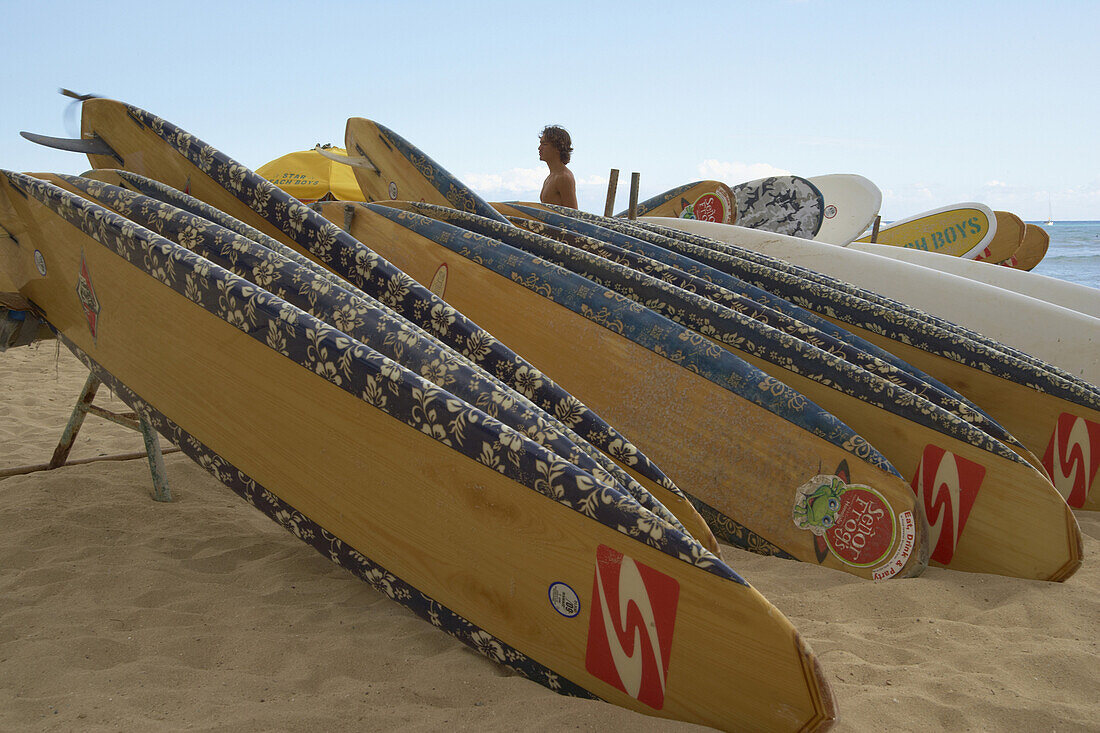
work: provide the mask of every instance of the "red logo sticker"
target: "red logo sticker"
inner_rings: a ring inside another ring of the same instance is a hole
[[[1068,413],[1061,413],[1057,421],[1055,428],[1041,462],[1055,487],[1071,507],[1078,508],[1083,506],[1100,467],[1100,424],[1085,419]]]
[[[844,562],[850,565],[864,567],[877,563],[885,557],[894,539],[894,516],[891,509],[877,492],[857,485],[849,485],[840,497],[840,506],[834,523],[824,535],[831,550]]]
[[[600,544],[597,552],[585,665],[589,672],[652,708],[659,710],[663,707],[680,584],[674,578],[641,564],[609,547]]]
[[[930,527],[931,559],[947,565],[952,558],[985,474],[985,468],[979,464],[960,457],[933,445],[927,445],[924,451],[911,485],[923,506]]]
[[[694,218],[698,220],[722,223],[726,217],[726,211],[722,201],[717,195],[708,193],[696,200],[692,207]]]
[[[896,532],[894,511],[881,494],[870,487],[856,484],[847,484],[841,475],[817,475],[797,490],[791,517],[797,527],[814,533],[819,562],[826,557],[819,547],[822,542],[843,563],[858,567],[868,567],[884,559],[894,543]],[[847,476],[847,465],[843,462],[837,470]]]
[[[89,271],[83,250],[82,252],[80,272],[77,283],[76,291],[86,317],[93,340],[97,339],[100,305],[92,284]]]

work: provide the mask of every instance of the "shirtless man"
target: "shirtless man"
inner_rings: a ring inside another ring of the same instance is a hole
[[[572,148],[570,136],[566,130],[557,126],[546,126],[540,135],[539,154],[540,160],[544,161],[549,169],[549,174],[545,180],[540,195],[540,201],[544,203],[557,204],[572,208],[578,208],[574,175],[566,166],[571,157]]]

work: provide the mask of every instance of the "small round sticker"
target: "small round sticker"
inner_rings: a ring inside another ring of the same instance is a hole
[[[824,217],[830,219],[836,216],[837,212],[837,209],[835,205],[828,205],[824,211]]]
[[[561,582],[554,582],[549,587],[548,593],[551,604],[558,613],[568,618],[575,618],[580,612],[580,601],[578,596],[574,590],[566,584]]]
[[[47,270],[45,260],[40,250],[35,250],[33,255],[36,268],[39,273],[42,277],[46,277]]]
[[[398,196],[398,190],[397,186],[395,182],[391,181],[389,184],[389,194],[392,200],[396,200]]]

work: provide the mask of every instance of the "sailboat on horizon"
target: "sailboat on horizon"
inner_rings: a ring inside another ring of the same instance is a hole
[[[1052,217],[1051,200],[1048,194],[1048,217],[1044,225],[1046,226],[1050,226],[1054,224]]]

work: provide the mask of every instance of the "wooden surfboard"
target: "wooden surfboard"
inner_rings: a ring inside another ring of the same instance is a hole
[[[973,259],[980,262],[998,263],[1011,257],[1018,251],[1023,241],[1024,233],[1024,222],[1017,216],[1009,212],[995,211],[997,223],[997,231],[984,250],[978,253]]]
[[[334,323],[345,333],[479,408],[575,465],[634,497],[641,505],[672,526],[694,537],[714,553],[718,544],[703,520],[679,490],[644,480],[641,484],[562,422],[495,377],[347,283],[283,245],[254,231],[248,234],[234,232],[200,215],[116,186],[84,178],[65,176],[50,179],[122,214],[244,278],[260,280],[269,291],[323,321]],[[205,206],[192,198],[189,208]],[[395,340],[388,335],[397,330],[403,336]]]
[[[767,177],[730,186],[737,201],[737,225],[811,239],[817,234],[822,224],[825,206],[824,198],[820,190],[809,180],[801,177],[784,175]]]
[[[486,202],[463,185],[455,185],[454,177],[433,160],[398,134],[381,124],[364,118],[352,117],[346,123],[345,144],[349,154],[365,159],[370,165],[353,165],[353,170],[367,201],[410,200],[423,200],[494,218],[498,216]]]
[[[244,212],[245,216],[255,219],[258,214],[269,227],[278,230],[283,240],[294,242],[297,248],[325,261],[327,265],[369,293],[373,290],[382,300],[393,299],[395,292],[403,302],[414,296],[421,302],[444,304],[418,308],[411,303],[400,310],[414,320],[420,317],[428,330],[439,327],[438,318],[432,315],[437,308],[447,308],[441,312],[447,316],[441,338],[465,353],[469,352],[469,338],[482,338],[465,316],[439,300],[375,253],[307,209],[301,211],[298,204],[276,188],[211,147],[164,121],[136,108],[111,103],[117,107],[104,107],[105,100],[93,100],[85,104],[84,120],[91,120],[89,105],[98,103],[99,115],[122,109],[124,117],[109,124],[98,123],[107,136],[111,136],[113,149],[117,152],[123,144],[129,146],[121,157],[149,168],[154,160],[165,169],[158,177],[163,179],[165,175],[181,181],[187,173],[205,179],[202,186],[192,186],[218,202],[225,198],[246,202],[255,208],[254,213]],[[857,567],[840,559],[845,555],[836,555],[812,532],[794,525],[792,518],[793,506],[806,499],[791,499],[782,482],[770,481],[768,485],[777,487],[774,503],[762,512],[764,519],[777,525],[777,532],[784,536],[776,541],[731,520],[721,530],[716,529],[710,512],[718,517],[715,507],[700,510],[719,536],[730,536],[729,541],[756,549],[838,566],[870,577],[918,572],[924,561],[921,556],[923,549],[918,537],[913,537],[921,526],[917,517],[906,514],[905,503],[911,502],[911,496],[902,491],[898,495],[899,507],[889,530],[883,525],[875,528],[875,534],[881,537],[889,535],[887,556],[865,567]],[[814,407],[786,404],[783,398],[789,388],[765,377],[763,382],[753,382],[755,399],[784,414],[810,410],[803,417],[792,413],[783,421],[785,427],[791,421],[813,424],[823,421],[831,426],[826,429],[818,424],[810,438],[817,440],[816,435],[831,435],[850,434],[850,430],[837,425],[836,418]],[[858,457],[848,449],[841,448],[834,465],[840,470],[841,462],[852,456],[878,461],[871,469],[879,491],[894,496],[899,478],[877,451],[865,449],[865,443],[857,436],[849,435],[849,446],[860,446]],[[669,343],[667,351],[676,359],[686,358],[684,349],[689,348],[692,358],[710,359],[713,353],[711,349],[680,340]],[[736,464],[717,454],[706,460],[718,460],[721,468],[702,474],[707,482],[719,486],[720,492],[725,491],[724,484],[716,483],[716,477],[734,471]],[[785,460],[780,471],[794,471],[794,488],[806,486],[808,462],[793,466]],[[712,368],[713,375],[705,381],[716,379],[730,380],[730,369],[737,371],[748,365]],[[509,351],[512,356],[502,357],[494,363],[517,373],[514,364],[527,362]],[[651,439],[649,448],[668,450],[667,446],[682,444],[681,434],[667,434],[664,448]],[[512,325],[526,333],[530,322],[544,322],[544,319],[524,320],[512,315]],[[687,405],[681,405],[683,389],[675,393],[677,415],[691,414],[691,410],[683,412]],[[812,459],[814,476],[820,475],[821,468],[832,458],[823,460]],[[609,443],[607,452],[613,455],[624,455],[623,448],[615,445],[616,438]],[[636,445],[630,443],[629,456],[632,460],[646,455]],[[493,354],[503,345],[490,335],[483,343],[492,344]],[[740,483],[748,492],[747,477],[731,478],[725,483]],[[791,546],[799,555],[781,548],[778,542],[789,541],[797,546]],[[534,373],[556,388],[543,371],[532,366]],[[642,417],[639,426],[649,430],[655,421]],[[714,430],[708,439],[721,445],[725,443]],[[558,356],[570,350],[560,342],[554,350]],[[851,472],[851,481],[861,480],[862,468]],[[657,358],[663,369],[667,369],[667,358],[655,355],[647,358]],[[700,439],[698,446],[703,455],[707,455],[708,444]],[[669,338],[668,333],[650,332],[649,338]],[[630,410],[645,410],[646,406],[633,401]],[[429,282],[434,281],[440,262],[435,262]],[[698,475],[693,461],[680,461]],[[659,386],[663,391],[671,386],[668,380],[661,380]],[[386,243],[386,236],[370,240],[379,245]],[[608,304],[601,301],[595,312],[605,311]],[[831,442],[824,450],[830,452],[839,446]],[[684,481],[692,481],[692,472],[685,471]],[[468,333],[452,343],[449,339],[461,333]],[[229,201],[218,207],[224,210],[234,202]],[[138,135],[135,131],[150,131],[152,135]],[[554,335],[569,340],[571,333]],[[762,455],[767,455],[769,448],[761,447]],[[111,161],[101,158],[100,162],[109,166]],[[751,492],[757,491],[758,484],[752,483]],[[668,431],[668,425],[660,425],[660,429]],[[645,391],[648,387],[641,385],[636,388]],[[763,459],[756,457],[754,466]],[[710,404],[704,399],[699,405]],[[814,450],[806,455],[818,455]],[[725,496],[724,501],[735,504]],[[615,308],[626,308],[624,303]]]
[[[727,185],[718,181],[706,180],[682,185],[657,195],[637,204],[637,215],[662,216],[678,217],[730,224],[736,222],[738,213],[734,194]],[[628,216],[628,211],[624,210],[617,215],[623,217]]]
[[[597,697],[646,713],[724,728],[820,729],[836,718],[833,699],[815,658],[785,617],[727,567],[682,534],[644,542],[621,531],[648,516],[635,505],[591,499],[603,492],[588,476],[476,411],[417,378],[259,288],[110,212],[27,177],[5,172],[0,189],[21,218],[15,247],[0,242],[0,265],[59,330],[62,339],[98,376],[211,473],[306,542],[430,622],[511,669],[562,693]],[[497,470],[477,460],[477,452],[506,436],[516,445],[517,465]],[[645,613],[650,624],[634,625],[626,619],[628,602]],[[629,657],[616,651],[633,640],[649,651]],[[464,420],[464,436],[440,437],[458,419]],[[371,384],[382,385],[388,401],[371,398]],[[171,358],[182,350],[194,358]],[[318,369],[331,361],[344,367]]]
[[[997,231],[998,219],[990,209],[983,204],[968,202],[934,209],[880,227],[875,243],[972,259],[985,250],[991,243]],[[858,242],[871,242],[873,236],[869,234],[854,240]]]
[[[707,505],[703,505],[714,524],[718,527],[723,528],[727,534],[725,538],[736,543],[758,551],[766,550],[768,546],[761,544],[760,539],[755,537],[744,528],[737,525],[734,521],[727,517],[715,514],[715,510]],[[162,212],[157,211],[149,214],[151,224],[160,225],[169,218]],[[435,281],[440,271],[448,272],[447,283],[453,279],[452,267],[448,266],[447,268],[437,268],[432,279]],[[188,238],[191,242],[195,240],[193,233],[196,228],[194,225],[183,226],[183,230],[189,233]],[[136,178],[129,173],[122,173],[121,175],[132,181]],[[351,221],[353,217],[347,215],[348,210],[344,210],[344,221]],[[828,552],[826,544],[822,544],[820,548],[816,548],[826,553]],[[395,239],[391,237],[392,241],[397,241],[401,239],[399,230]],[[784,529],[789,531],[785,520],[782,524]],[[822,559],[815,553],[814,557],[817,562]],[[331,215],[338,218],[340,214],[330,212]],[[658,497],[667,504],[668,503],[664,497]],[[153,182],[145,182],[145,187]],[[536,288],[537,292],[542,292],[541,288]],[[669,504],[670,508],[676,509],[672,504]],[[399,250],[403,245],[397,244]],[[449,240],[454,238],[448,237],[443,237]],[[448,289],[445,283],[443,288]],[[140,185],[141,181],[135,181]],[[720,504],[725,508],[726,504]],[[688,524],[687,519],[683,523]],[[530,281],[525,281],[528,285]],[[406,231],[406,239],[408,234]],[[693,525],[689,524],[689,528]]]
[[[767,235],[744,228],[725,230],[691,226],[691,231],[814,271],[882,295],[983,335],[996,342],[1038,358],[1094,385],[1100,384],[1100,333],[1096,319],[981,283],[863,252],[857,253],[849,247],[840,252],[821,243],[809,244],[795,238]],[[683,230],[687,227],[668,220],[661,223]],[[1014,319],[1005,319],[1006,311],[1014,314]]]
[[[866,243],[853,243],[849,248],[902,261],[987,284],[1100,319],[1100,290],[1012,267],[992,268],[970,260],[909,249]],[[1025,241],[1021,248],[1028,246],[1031,231],[1036,230],[1042,233],[1043,244],[1049,239],[1040,227],[1028,224],[1025,233]]]
[[[1049,247],[1049,235],[1041,226],[1024,223],[1024,235],[1019,248],[1013,256],[999,263],[1019,270],[1028,271],[1032,270],[1045,256]]]
[[[138,108],[108,99],[89,99],[82,104],[82,128],[84,136],[96,146],[87,154],[94,168],[116,168],[121,160],[128,171],[149,176],[190,194],[278,240],[341,275],[509,383],[531,391],[535,401],[564,409],[571,415],[575,429],[605,453],[626,464],[631,471],[674,490],[676,485],[631,441],[497,339],[364,246],[261,177],[209,145],[164,120]]]
[[[1040,464],[1019,442],[962,395],[883,350],[824,319],[723,272],[707,267],[706,280],[685,270],[699,267],[696,261],[661,249],[663,262],[615,244],[625,235],[572,219],[546,207],[515,203],[494,205],[518,226],[564,243],[660,281],[645,284],[646,289],[668,284],[688,293],[673,291],[670,297],[678,302],[672,307],[655,294],[645,298],[646,305],[664,312],[671,318],[693,317],[692,327],[719,341],[731,341],[718,336],[721,325],[729,319],[719,311],[714,317],[700,315],[707,304],[698,305],[698,297],[752,319],[843,360],[846,364],[864,369],[915,396],[982,430],[990,437],[1005,443],[1032,463]],[[476,220],[463,213],[429,204],[393,203],[470,228],[476,224],[480,231],[573,269],[569,259],[556,252],[549,252],[521,238],[519,233]],[[753,351],[762,353],[767,336],[752,338]],[[640,291],[620,285],[627,296],[639,300]],[[586,277],[600,277],[600,283],[616,283],[615,277],[604,278],[585,271]],[[598,271],[603,264],[599,259],[593,264],[583,261],[582,266]],[[646,249],[646,243],[627,238],[626,245]],[[777,363],[785,363],[794,355],[783,353]],[[893,401],[906,401],[901,392],[889,398]],[[852,394],[863,396],[866,390],[852,390]],[[789,345],[794,350],[802,345]]]
[[[876,562],[868,566],[841,550],[839,555],[792,520],[790,484],[800,485],[830,462],[853,481],[861,480],[885,498],[900,521],[896,530],[882,530],[896,552],[904,535],[911,492],[896,490],[900,480],[874,450],[845,451],[841,441],[822,440],[830,432],[812,426],[819,421],[836,421],[813,404],[793,397],[788,387],[709,345],[707,340],[580,277],[502,243],[412,213],[386,207],[333,207],[321,204],[318,208],[333,221],[348,223],[352,235],[375,243],[405,271],[427,283],[444,264],[448,273],[445,297],[527,355],[535,364],[625,430],[634,433],[650,455],[667,470],[696,504],[719,538],[746,549],[824,564],[868,577],[895,571]],[[725,436],[731,424],[756,426],[734,447]],[[912,551],[903,550],[907,574],[920,566],[918,538]],[[775,440],[786,446],[781,459],[772,453]],[[422,235],[415,241],[400,233],[401,229]],[[578,353],[603,355],[597,359],[577,359]],[[759,428],[768,440],[748,439]],[[545,323],[550,327],[533,332],[530,323]],[[851,433],[846,441],[864,442]],[[744,472],[750,464],[754,478]]]
[[[966,394],[1040,457],[1059,492],[1076,508],[1100,507],[1095,487],[1100,482],[1092,466],[1100,464],[1100,457],[1088,426],[1100,424],[1100,399],[1095,388],[1046,367],[1024,354],[981,340],[981,336],[905,306],[813,272],[804,266],[826,269],[834,263],[826,252],[821,258],[801,257],[796,250],[809,244],[789,237],[790,244],[798,243],[795,253],[781,253],[773,238],[767,249],[801,264],[795,266],[753,253],[745,263],[725,252],[703,256],[718,265],[734,267],[741,278],[790,297],[820,300],[814,308],[825,308],[828,318],[841,321],[856,332]],[[709,230],[711,241],[753,246],[746,229],[721,227]],[[852,272],[853,278],[874,268],[874,261],[862,261]],[[685,232],[679,236],[687,243],[698,241],[706,249],[706,240]],[[669,229],[689,226],[674,219],[660,219]],[[697,223],[688,223],[695,235],[708,229]],[[763,262],[773,262],[779,269],[763,266]],[[1076,431],[1072,440],[1067,437],[1070,430]]]
[[[822,225],[813,239],[840,245],[848,244],[872,226],[880,210],[882,198],[881,190],[867,178],[854,174],[830,174],[809,178],[810,182],[822,193],[824,204]]]
[[[744,359],[784,380],[864,434],[877,436],[875,443],[911,482],[915,491],[926,499],[933,491],[932,472],[940,470],[946,456],[949,465],[976,467],[974,476],[981,475],[981,484],[973,484],[969,490],[983,492],[984,504],[953,508],[955,519],[967,514],[966,532],[975,532],[966,543],[956,524],[951,534],[943,532],[942,522],[932,529],[933,560],[951,568],[1050,579],[1065,579],[1080,564],[1080,535],[1071,511],[1044,475],[1005,449],[990,445],[987,456],[948,439],[944,433],[937,435],[895,422],[890,428],[882,415],[874,415],[857,400],[843,400],[811,383],[798,357],[790,357],[797,366],[795,375],[774,371],[780,360],[770,366],[758,357],[766,352],[762,336],[756,335],[747,339],[754,345],[750,353],[737,352]],[[924,504],[929,515],[943,519],[934,502]],[[652,305],[655,297],[634,286],[636,293]],[[710,333],[719,333],[720,325],[717,319],[709,321]],[[600,236],[595,228],[577,227],[594,236]],[[905,436],[894,442],[890,435],[895,432]],[[677,301],[675,308],[682,313],[687,308]],[[611,278],[603,274],[598,280],[605,283]],[[622,242],[609,231],[604,236]],[[842,382],[836,371],[829,378]]]

